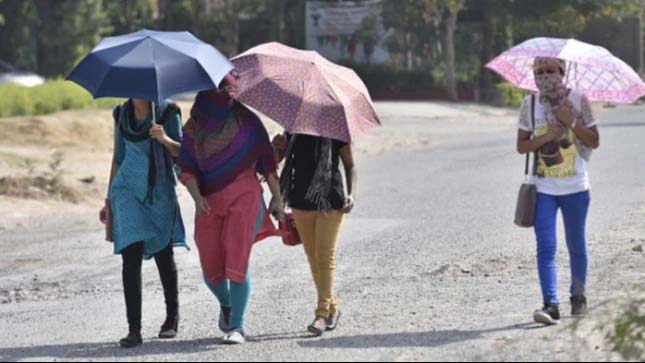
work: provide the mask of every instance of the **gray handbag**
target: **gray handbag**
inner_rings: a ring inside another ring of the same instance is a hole
[[[534,226],[535,221],[537,198],[537,187],[533,184],[529,184],[529,175],[530,153],[527,153],[526,157],[525,170],[526,181],[522,185],[519,192],[515,215],[515,224],[520,227],[530,228]],[[535,129],[535,95],[531,95],[531,122],[534,131]],[[534,159],[534,162],[532,174],[535,175],[536,163]]]

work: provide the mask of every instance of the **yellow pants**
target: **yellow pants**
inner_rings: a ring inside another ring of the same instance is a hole
[[[318,306],[315,313],[317,317],[327,319],[338,311],[339,301],[334,292],[334,286],[336,262],[336,248],[340,231],[344,217],[343,213],[334,211],[327,214],[313,211],[292,210],[296,226],[304,247],[310,266],[318,295]]]

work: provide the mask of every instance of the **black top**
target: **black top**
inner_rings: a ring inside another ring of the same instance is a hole
[[[316,170],[316,147],[319,137],[298,134],[292,150],[293,156],[293,180],[291,186],[289,208],[307,211],[316,211],[317,208],[315,204],[306,200],[306,195]],[[339,169],[340,161],[340,150],[348,144],[334,139],[332,142],[332,184],[328,198],[333,210],[339,210],[344,207],[345,195],[343,177]],[[287,135],[287,139],[291,140],[291,135]]]

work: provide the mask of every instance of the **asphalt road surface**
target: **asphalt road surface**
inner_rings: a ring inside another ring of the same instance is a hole
[[[252,257],[253,291],[247,321],[248,344],[234,347],[219,345],[220,334],[216,328],[218,305],[201,280],[197,251],[175,251],[180,272],[181,325],[178,339],[164,342],[154,338],[164,317],[163,297],[154,262],[144,264],[144,346],[130,350],[119,349],[116,343],[127,331],[120,278],[120,257],[113,256],[94,215],[68,217],[55,215],[37,228],[0,231],[0,291],[6,300],[0,306],[0,360],[129,360],[312,361],[439,360],[456,361],[490,359],[551,360],[568,351],[545,339],[567,334],[562,328],[540,328],[531,323],[531,313],[542,304],[535,266],[535,244],[532,231],[515,227],[512,222],[517,189],[523,180],[523,158],[514,152],[515,128],[511,121],[489,124],[464,120],[417,119],[401,122],[390,112],[382,132],[419,127],[437,136],[426,147],[359,157],[359,193],[356,210],[346,222],[338,255],[338,287],[343,315],[338,331],[320,338],[308,338],[304,328],[312,321],[316,298],[304,253],[300,248],[287,248],[274,239],[258,244]],[[589,227],[591,262],[589,297],[592,306],[645,277],[644,257],[634,255],[625,239],[633,241],[625,230],[635,231],[645,199],[645,106],[630,106],[607,111],[602,115],[601,145],[589,166],[593,188]],[[559,251],[561,301],[568,301],[568,265],[565,247]],[[181,200],[186,221],[191,223],[193,208],[185,197]]]

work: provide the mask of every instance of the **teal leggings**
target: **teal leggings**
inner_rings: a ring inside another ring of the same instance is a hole
[[[242,284],[229,280],[225,280],[215,286],[205,278],[206,284],[218,300],[221,306],[224,307],[231,308],[231,312],[230,329],[242,329],[244,325],[244,320],[250,297],[251,289],[251,274],[249,270],[246,276],[246,281]]]

